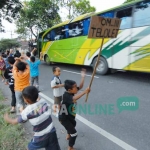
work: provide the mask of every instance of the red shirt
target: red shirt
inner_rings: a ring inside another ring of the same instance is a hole
[[[5,62],[2,58],[2,60],[0,60],[0,70],[5,70]]]

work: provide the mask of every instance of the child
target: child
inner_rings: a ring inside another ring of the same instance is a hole
[[[11,124],[14,124],[23,123],[28,120],[29,120],[32,126],[33,126],[34,136],[30,143],[28,145],[28,150],[36,150],[41,148],[45,148],[47,150],[60,150],[60,149],[56,133],[56,130],[54,126],[53,127],[53,122],[51,116],[49,107],[46,101],[43,99],[38,100],[38,90],[33,86],[29,86],[24,89],[23,89],[22,93],[25,103],[29,104],[28,105],[22,112],[20,116],[17,117],[19,118],[10,118],[7,113],[4,116],[5,121]]]
[[[30,70],[29,65],[25,62],[23,62],[20,58],[16,58],[16,61],[13,66],[13,76],[15,81],[14,83],[16,100],[17,102],[17,109],[21,110],[20,111],[20,112],[24,109],[25,105],[22,95],[22,90],[26,87],[30,85],[29,81],[30,79]]]
[[[7,58],[9,65],[10,63],[10,67],[6,68],[4,75],[4,77],[8,80],[9,86],[10,89],[12,94],[12,98],[11,107],[12,107],[10,112],[13,113],[15,113],[16,100],[14,88],[14,78],[12,72],[13,65],[15,62],[15,61],[14,57],[8,57],[8,60]]]
[[[31,61],[30,60],[31,54],[30,52],[26,52],[27,60]]]
[[[3,58],[5,62],[5,69],[9,68],[10,66],[9,62],[8,64],[8,59],[10,51],[8,50],[6,50],[5,55],[4,53]],[[10,80],[6,79],[5,85],[8,85],[9,81]]]
[[[5,62],[1,54],[0,57],[0,74],[2,78],[2,82],[6,81],[5,80],[4,76],[5,66]]]
[[[30,61],[28,60],[26,60],[30,67],[30,71],[31,81],[31,86],[35,85],[34,84],[34,80],[35,80],[37,89],[39,90],[39,66],[41,62],[43,56],[41,51],[40,56],[40,60],[35,61],[35,57],[33,56],[30,57]]]
[[[30,52],[32,53],[28,52],[30,51],[26,52],[27,60],[31,61],[30,60],[30,57],[33,56],[34,56],[34,54],[37,49],[35,48]]]
[[[85,74],[85,70],[84,69],[81,73],[82,78],[81,81],[80,85],[78,88],[76,82],[71,80],[66,80],[64,86],[66,90],[66,91],[63,95],[62,107],[64,104],[68,112],[67,114],[63,113],[61,113],[62,110],[60,109],[59,115],[59,119],[60,123],[64,126],[67,131],[68,135],[67,135],[66,139],[69,140],[69,145],[68,150],[76,150],[72,147],[74,146],[77,135],[77,132],[75,128],[76,124],[75,117],[74,108],[75,110],[76,101],[84,95],[90,92],[90,89],[88,88],[82,92],[76,95],[73,94],[75,94],[83,87]],[[68,111],[71,110],[71,112]]]
[[[20,50],[16,50],[16,54],[15,52],[14,57],[18,57],[18,59],[21,55],[22,54],[18,51]]]
[[[64,84],[62,84],[60,78],[59,77],[61,73],[61,71],[59,67],[55,66],[54,66],[52,70],[54,75],[54,76],[51,82],[51,88],[53,89],[54,101],[54,110],[55,114],[56,112],[57,107],[59,111],[60,110],[60,106],[62,99],[62,87],[64,87]],[[56,116],[58,115],[57,113]]]

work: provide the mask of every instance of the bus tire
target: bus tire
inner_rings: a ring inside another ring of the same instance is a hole
[[[107,74],[109,70],[107,61],[106,60],[104,57],[100,56],[100,61],[97,67],[96,72],[98,74],[103,75]],[[93,70],[95,66],[97,61],[97,57],[96,57],[93,62]]]
[[[52,64],[50,62],[50,60],[47,54],[44,58],[44,60],[48,66],[49,65]]]

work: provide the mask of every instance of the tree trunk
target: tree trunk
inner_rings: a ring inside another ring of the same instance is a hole
[[[32,26],[30,29],[32,34],[34,35],[37,40],[37,36],[33,31]]]

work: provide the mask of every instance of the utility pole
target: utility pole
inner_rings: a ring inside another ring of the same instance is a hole
[[[6,32],[10,32],[10,36],[12,40],[13,37],[13,31],[11,29],[10,31],[6,31]]]

